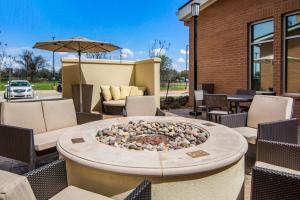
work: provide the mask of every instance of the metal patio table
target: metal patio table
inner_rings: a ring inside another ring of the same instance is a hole
[[[228,97],[227,98],[230,104],[231,109],[232,107],[233,102],[235,106],[235,110],[237,114],[238,113],[241,111],[240,106],[240,102],[252,102],[252,101],[254,97],[255,96],[249,95],[228,95]]]

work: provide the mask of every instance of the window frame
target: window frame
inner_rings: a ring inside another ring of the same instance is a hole
[[[283,94],[287,95],[288,96],[300,96],[300,93],[292,93],[287,91],[287,79],[288,81],[287,72],[287,67],[288,69],[287,63],[288,65],[287,58],[287,54],[288,56],[287,49],[287,41],[292,39],[296,39],[300,38],[300,35],[292,36],[287,36],[287,20],[289,16],[297,15],[298,13],[300,16],[300,11],[296,11],[285,15],[283,16],[282,35],[282,47],[283,51],[282,58],[282,62],[283,82],[282,80],[283,86]]]
[[[274,18],[268,18],[266,19],[251,23],[249,23],[248,38],[249,36],[248,45],[248,52],[249,56],[248,69],[248,87],[251,91],[253,89],[252,87],[253,83],[252,79],[253,69],[253,62],[252,47],[255,45],[260,44],[269,43],[273,42],[273,55],[274,53],[274,41],[275,43],[274,36],[272,40],[267,40],[260,42],[252,42],[253,36],[253,29],[252,27],[256,25],[271,21],[273,21],[273,33],[275,37],[275,23]],[[273,76],[273,89],[274,87],[274,74]]]

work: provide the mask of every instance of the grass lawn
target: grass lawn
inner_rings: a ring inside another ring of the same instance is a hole
[[[170,83],[169,90],[173,90],[178,91],[186,90],[186,84],[184,83]],[[168,88],[167,89],[167,84],[162,84],[160,88],[160,90],[167,90]]]
[[[34,85],[33,89],[36,90],[52,90],[53,88],[53,82],[51,81],[42,81],[38,82],[33,82],[32,84]],[[1,81],[0,84],[0,91],[3,91],[5,88],[6,83],[7,85],[7,81]],[[58,82],[56,82],[56,87],[58,84]]]

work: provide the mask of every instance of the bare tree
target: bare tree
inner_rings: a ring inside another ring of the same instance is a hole
[[[149,56],[152,58],[157,57],[161,59],[160,72],[160,78],[162,83],[170,80],[171,81],[175,78],[177,74],[176,70],[173,69],[173,62],[171,58],[167,56],[167,52],[170,47],[171,44],[169,42],[162,40],[155,40],[149,49]]]
[[[160,57],[165,54],[166,54],[168,50],[170,47],[171,43],[168,42],[164,40],[155,40],[152,44],[150,48],[149,49],[149,57],[153,58],[154,57]]]
[[[15,57],[7,54],[6,52],[7,44],[2,42],[1,40],[0,43],[0,82],[2,79],[2,75],[1,77],[3,69],[11,67],[15,60]],[[0,33],[1,35],[1,31],[0,29]]]
[[[28,77],[29,75],[31,83],[34,79],[34,78],[38,71],[39,70],[47,66],[47,60],[42,56],[41,55],[35,56],[33,52],[25,49],[21,55],[19,55],[19,59],[15,61],[19,64],[27,71],[27,75]]]
[[[107,56],[107,52],[98,52],[94,53],[86,53],[86,57],[92,59],[107,59],[108,55]]]

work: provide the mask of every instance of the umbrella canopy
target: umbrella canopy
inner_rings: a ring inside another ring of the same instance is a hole
[[[34,49],[35,48],[51,51],[54,52],[77,52],[85,53],[106,52],[110,52],[115,50],[120,49],[120,47],[109,43],[98,41],[90,40],[86,38],[82,37],[76,37],[72,38],[63,40],[54,40],[43,42],[38,42],[34,45]]]
[[[36,48],[50,51],[55,52],[78,52],[79,60],[79,65],[80,83],[79,92],[80,100],[79,98],[80,104],[80,112],[84,111],[83,110],[82,99],[82,90],[81,59],[81,53],[87,53],[106,52],[110,52],[118,49],[122,49],[120,47],[109,43],[91,40],[88,39],[83,37],[76,37],[72,38],[63,40],[54,40],[43,42],[37,42],[34,46],[33,48]]]

